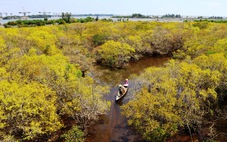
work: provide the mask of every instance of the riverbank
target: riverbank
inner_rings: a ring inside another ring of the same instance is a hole
[[[130,76],[134,74],[139,75],[145,69],[148,67],[154,67],[163,66],[171,58],[167,57],[163,57],[145,57],[139,60],[140,61],[130,62],[126,69],[113,70],[105,67],[97,66],[92,70],[92,77],[99,83],[107,85],[111,87],[110,92],[105,98],[106,100],[111,101],[111,105],[110,110],[106,115],[101,116],[99,122],[90,128],[90,130],[88,133],[88,137],[86,138],[86,142],[95,142],[99,141],[100,142],[115,141],[119,142],[124,141],[136,142],[140,142],[144,141],[140,134],[136,133],[134,129],[129,127],[127,122],[127,118],[122,115],[120,107],[125,104],[130,100],[134,86],[135,82],[132,80],[130,80]],[[118,88],[118,84],[122,84],[125,78],[129,78],[129,90],[125,97],[121,101],[117,103],[115,101],[115,96],[117,92]]]

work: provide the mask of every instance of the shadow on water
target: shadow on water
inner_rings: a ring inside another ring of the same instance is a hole
[[[153,66],[163,66],[163,64],[167,62],[169,59],[168,57],[157,57],[153,58],[149,57],[150,58],[144,58],[138,62],[134,62],[130,63],[127,69],[116,70],[112,70],[107,68],[105,68],[98,66],[93,70],[91,75],[92,75],[98,83],[110,86],[111,87],[110,92],[105,98],[106,100],[111,101],[111,106],[110,110],[106,115],[102,115],[100,120],[99,123],[92,127],[86,140],[86,142],[132,142],[137,141],[135,142],[143,141],[140,135],[136,133],[131,129],[129,127],[127,124],[127,119],[123,116],[121,114],[120,106],[121,106],[127,103],[130,99],[130,88],[127,94],[120,100],[117,102],[115,102],[115,96],[117,92],[118,88],[118,84],[122,84],[125,78],[129,78],[129,89],[130,87],[130,83],[134,83],[130,81],[130,75],[133,74],[140,74],[145,68]]]

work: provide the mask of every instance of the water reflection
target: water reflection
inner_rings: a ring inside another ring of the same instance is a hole
[[[149,67],[154,66],[158,67],[161,66],[169,60],[169,57],[145,57],[139,61],[133,62],[132,62],[128,65],[126,69],[111,69],[99,66],[96,66],[92,71],[91,75],[95,78],[98,83],[112,86],[116,86],[123,81],[124,81],[125,78],[129,78],[132,74],[139,74],[145,69]]]

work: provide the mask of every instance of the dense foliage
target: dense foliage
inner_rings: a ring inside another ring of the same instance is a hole
[[[142,134],[145,139],[153,141],[164,141],[171,136],[180,130],[184,129],[188,129],[189,133],[196,132],[201,132],[202,126],[207,125],[209,126],[208,132],[203,135],[213,138],[219,135],[215,129],[218,119],[227,119],[227,116],[225,106],[221,105],[226,97],[227,62],[226,55],[226,39],[227,35],[226,30],[227,26],[223,24],[217,24],[202,22],[198,23],[184,23],[182,31],[183,44],[182,48],[180,48],[173,54],[175,58],[182,59],[179,61],[176,59],[171,61],[163,67],[152,67],[147,69],[142,75],[135,77],[136,86],[134,94],[131,101],[122,107],[124,115],[129,119],[128,123],[136,128]]]
[[[189,128],[202,123],[203,116],[210,113],[211,109],[211,104],[216,100],[217,96],[215,89],[220,81],[221,73],[216,70],[202,69],[197,65],[192,63],[184,62],[179,63],[173,60],[168,63],[165,68],[150,68],[137,79],[137,83],[141,84],[142,87],[140,91],[136,94],[135,98],[123,107],[124,113],[126,116],[130,118],[128,122],[131,126],[132,124],[141,131],[146,139],[154,141],[162,141],[169,136],[176,133],[179,127],[188,126]],[[146,85],[141,82],[146,81]]]
[[[199,129],[205,120],[205,116],[213,117],[217,116],[218,102],[225,97],[227,75],[226,46],[227,48],[227,25],[219,23],[197,22],[176,23],[152,22],[118,22],[96,21],[98,22],[78,23],[27,28],[0,28],[0,130],[0,140],[10,141],[21,140],[31,140],[43,135],[49,135],[58,130],[66,126],[65,119],[74,119],[76,125],[80,125],[81,127],[74,126],[69,132],[64,135],[64,139],[70,140],[74,138],[82,141],[84,134],[79,128],[83,129],[92,120],[97,120],[99,115],[108,112],[110,102],[103,100],[103,95],[109,92],[108,87],[97,84],[86,72],[90,70],[93,64],[96,63],[114,68],[119,68],[127,66],[128,61],[136,60],[145,55],[169,55],[182,61],[172,60],[164,67],[147,69],[144,73],[136,78],[137,88],[132,88],[136,91],[131,101],[127,104],[123,106],[123,113],[129,118],[128,123],[133,126],[148,140],[162,141],[178,131],[180,128],[195,129]]]
[[[65,142],[73,142],[71,141],[76,142],[83,142],[84,140],[84,134],[77,126],[73,126],[69,131],[61,136],[61,137],[65,139]]]
[[[105,44],[101,45],[97,52],[97,60],[103,64],[106,64],[108,66],[113,66],[117,67],[118,64],[121,68],[125,62],[129,62],[130,58],[130,54],[133,52],[135,52],[135,49],[129,46],[128,44],[124,43],[116,42],[112,40],[108,41]]]
[[[46,135],[54,132],[68,125],[63,123],[65,118],[73,118],[78,125],[87,125],[89,121],[98,119],[98,115],[101,114],[106,113],[109,107],[109,102],[104,101],[102,97],[110,90],[106,87],[96,84],[92,78],[88,76],[82,77],[82,73],[77,64],[72,64],[67,57],[63,55],[61,50],[57,47],[60,37],[53,34],[59,30],[57,27],[41,27],[43,28],[23,29],[0,29],[0,90],[0,139],[5,140],[14,141],[14,139],[27,140],[33,139],[44,134]]]

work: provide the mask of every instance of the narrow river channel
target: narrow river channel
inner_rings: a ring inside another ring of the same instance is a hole
[[[131,130],[127,124],[127,119],[123,116],[121,114],[120,106],[128,102],[130,97],[130,87],[134,87],[130,85],[130,83],[133,84],[133,82],[130,82],[130,75],[135,74],[140,74],[145,68],[155,66],[162,66],[170,59],[167,57],[156,57],[152,58],[150,57],[148,58],[144,58],[137,62],[132,62],[127,68],[127,69],[116,70],[112,70],[100,67],[97,67],[94,72],[92,70],[92,75],[95,79],[97,81],[101,84],[104,84],[110,86],[110,93],[106,96],[105,97],[106,100],[111,101],[111,107],[109,112],[105,115],[101,116],[99,123],[92,127],[86,140],[86,142],[134,142],[143,141],[140,135],[135,132],[132,129]],[[127,94],[123,99],[116,103],[115,101],[115,97],[118,87],[117,89],[118,84],[122,84],[125,78],[128,78],[129,80],[129,90]]]

